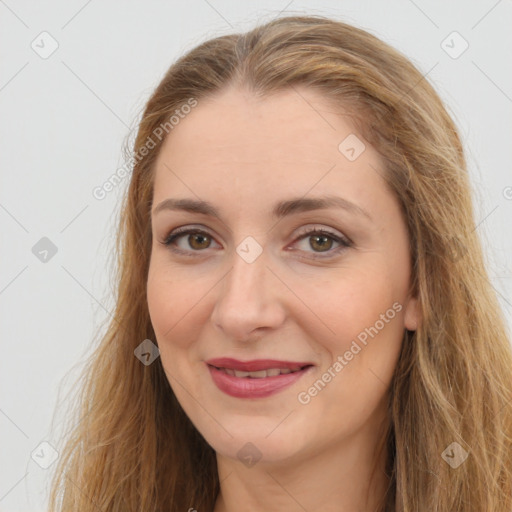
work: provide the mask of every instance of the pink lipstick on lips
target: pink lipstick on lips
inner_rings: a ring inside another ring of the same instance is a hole
[[[231,396],[239,398],[262,398],[270,396],[290,386],[312,368],[313,364],[309,362],[294,362],[265,359],[248,361],[241,361],[230,358],[216,358],[205,361],[214,382],[220,390]]]

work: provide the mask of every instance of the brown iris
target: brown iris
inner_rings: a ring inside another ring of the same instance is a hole
[[[189,243],[192,248],[197,249],[204,249],[208,247],[211,243],[211,242],[210,238],[206,235],[198,233],[194,234],[190,234],[188,238]],[[194,245],[196,241],[198,242],[198,246]],[[208,244],[204,245],[204,243],[206,240]]]
[[[313,249],[317,248],[313,245],[318,243],[318,241],[322,241],[319,245],[319,250],[322,252],[331,248],[332,244],[332,238],[331,240],[328,236],[322,235],[313,235],[309,238],[313,240],[314,241],[310,241],[310,245]]]

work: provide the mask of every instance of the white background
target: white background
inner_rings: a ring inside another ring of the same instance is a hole
[[[100,185],[123,164],[122,146],[135,126],[145,101],[172,61],[208,37],[250,29],[256,21],[267,21],[280,14],[324,14],[365,28],[405,53],[428,77],[448,105],[464,137],[473,185],[478,231],[487,249],[490,275],[510,327],[512,323],[512,188],[511,156],[512,136],[512,79],[510,53],[512,46],[512,4],[511,0],[453,1],[279,1],[191,0],[187,2],[78,0],[48,2],[0,0],[0,143],[1,173],[0,204],[1,246],[0,301],[1,321],[0,391],[0,511],[44,511],[51,467],[45,471],[31,459],[31,453],[45,440],[58,447],[60,422],[50,428],[59,392],[66,394],[85,355],[90,353],[94,337],[103,330],[113,306],[108,268],[122,185],[100,202],[92,196],[92,189]],[[447,55],[440,43],[455,30],[470,44],[457,60]],[[41,237],[48,237],[59,251],[44,264],[31,251]],[[50,39],[41,44],[39,34],[46,30],[58,43],[57,51],[44,60],[31,47],[32,42],[49,49]]]

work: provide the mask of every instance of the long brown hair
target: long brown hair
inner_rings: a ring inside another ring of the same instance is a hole
[[[143,158],[133,158],[133,173],[124,199],[117,240],[116,308],[110,325],[83,373],[74,427],[68,432],[53,481],[50,511],[106,512],[212,510],[219,490],[215,453],[189,421],[172,392],[159,359],[147,367],[134,356],[134,350],[145,338],[156,342],[148,313],[146,286],[152,239],[150,219],[154,165],[164,138],[154,137],[155,131],[167,122],[174,112],[192,99],[198,102],[234,83],[262,96],[298,85],[314,88],[343,112],[350,108],[361,135],[380,152],[385,162],[384,179],[399,201],[408,230],[413,268],[411,285],[420,302],[422,321],[416,332],[405,331],[402,348],[389,393],[389,434],[386,441],[390,486],[383,509],[407,512],[458,511],[512,511],[512,352],[503,316],[485,268],[482,248],[476,230],[464,152],[457,130],[435,90],[407,58],[364,30],[319,16],[289,16],[274,20],[243,34],[226,35],[201,43],[172,65],[146,104],[133,149],[136,156],[151,136],[156,144]],[[448,463],[455,454],[468,456],[457,468]]]

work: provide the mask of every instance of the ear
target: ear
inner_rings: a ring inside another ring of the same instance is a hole
[[[404,316],[404,327],[408,330],[415,331],[420,323],[421,319],[421,314],[419,300],[415,297],[410,297],[407,302],[405,309]]]

